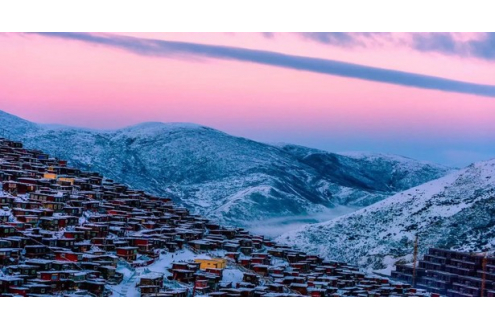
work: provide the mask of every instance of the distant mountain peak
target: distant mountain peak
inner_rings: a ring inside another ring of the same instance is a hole
[[[142,123],[115,130],[113,132],[117,134],[124,134],[130,137],[141,137],[143,138],[178,132],[182,133],[186,133],[206,131],[222,133],[212,128],[193,123],[177,122],[144,122]]]
[[[144,122],[138,124],[126,127],[120,130],[138,130],[161,129],[195,129],[208,128],[199,124],[183,122]]]

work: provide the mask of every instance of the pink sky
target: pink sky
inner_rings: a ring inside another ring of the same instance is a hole
[[[495,141],[495,98],[415,88],[249,63],[196,57],[187,59],[144,56],[105,46],[34,35],[0,35],[0,109],[35,122],[63,124],[96,128],[116,128],[147,121],[178,122],[193,122],[261,141],[281,141],[303,144],[333,151],[362,150],[401,153],[407,156],[454,164],[458,164],[495,156],[490,149]],[[239,47],[349,62],[483,84],[495,85],[495,66],[493,60],[417,51],[394,42],[386,43],[378,47],[343,47],[315,42],[294,34],[278,34],[271,39],[258,34],[194,33],[129,34],[139,37]]]

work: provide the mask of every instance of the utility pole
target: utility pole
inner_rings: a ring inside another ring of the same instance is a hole
[[[485,252],[484,255],[482,263],[482,274],[481,293],[480,297],[484,297],[484,293],[486,285],[486,270],[488,258],[487,256],[487,252]]]
[[[414,287],[416,283],[416,268],[418,249],[418,244],[419,238],[418,234],[416,234],[414,246],[413,259],[413,271],[412,282],[412,286]]]

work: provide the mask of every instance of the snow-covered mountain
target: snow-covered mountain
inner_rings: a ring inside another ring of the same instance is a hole
[[[411,262],[415,237],[418,233],[420,254],[425,253],[429,247],[437,247],[468,251],[493,250],[495,245],[495,160],[477,163],[441,178],[402,192],[368,207],[321,224],[306,226],[278,237],[278,241],[292,244],[307,251],[318,252],[327,257],[339,259],[373,269],[389,272],[395,263],[404,263]]]
[[[283,150],[289,152],[301,162],[315,169],[330,181],[339,183],[343,186],[359,187],[363,190],[379,191],[392,193],[408,189],[447,174],[452,169],[436,164],[424,161],[420,161],[397,155],[370,153],[352,153],[338,154],[305,147],[287,144],[280,146]]]
[[[402,190],[445,175],[450,170],[445,167],[394,156],[373,155],[364,157],[351,157],[293,145],[273,146],[229,135],[214,129],[193,124],[175,123],[147,123],[112,131],[100,131],[54,125],[38,125],[0,111],[0,127],[8,131],[9,137],[23,141],[27,147],[40,149],[57,157],[68,160],[74,166],[87,170],[97,171],[110,178],[154,194],[170,196],[178,203],[206,216],[223,220],[231,224],[277,217],[303,216],[322,212],[340,206],[347,206],[350,210],[372,204]]]

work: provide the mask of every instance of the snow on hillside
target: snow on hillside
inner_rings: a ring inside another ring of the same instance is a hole
[[[448,167],[430,162],[417,160],[407,157],[398,155],[381,153],[359,152],[349,152],[340,154],[355,159],[368,166],[378,168],[381,170],[385,167],[389,168],[389,172],[392,177],[395,177],[396,188],[401,189],[405,189],[419,185],[425,182],[418,176],[414,175],[414,173],[420,173],[423,175],[427,175],[436,176],[439,170],[444,172],[446,174],[454,170]]]
[[[331,170],[325,175],[329,175],[335,180],[340,180],[344,183],[362,185],[363,189],[370,189],[389,192],[396,192],[410,188],[445,175],[453,169],[447,167],[429,162],[420,161],[397,155],[374,153],[353,153],[337,154],[295,145],[286,144],[281,147],[296,157],[302,162],[314,167]],[[345,177],[341,175],[341,169],[346,169]]]
[[[143,267],[132,268],[124,263],[120,262],[116,270],[123,274],[123,280],[120,284],[107,286],[112,292],[113,296],[128,297],[140,297],[140,292],[138,286],[140,279],[143,275],[155,273],[167,277],[171,275],[169,269],[174,262],[189,262],[198,259],[211,259],[211,257],[206,254],[197,254],[187,249],[183,249],[173,253],[168,252],[163,254],[160,254],[158,260],[150,265]],[[171,284],[167,280],[166,284]],[[182,288],[189,288],[185,286]]]
[[[325,223],[307,226],[280,236],[277,241],[292,244],[306,251],[317,252],[327,257],[342,260],[387,273],[393,268],[394,264],[411,262],[415,235],[419,235],[419,251],[424,254],[429,247],[450,248],[467,251],[476,251],[495,248],[495,160],[477,163],[441,178],[402,192],[375,204]]]
[[[353,158],[298,146],[287,146],[277,147],[230,135],[211,128],[189,123],[145,123],[113,131],[100,131],[54,125],[38,125],[0,111],[0,124],[10,133],[8,137],[22,141],[27,147],[39,149],[60,158],[69,160],[70,164],[81,169],[99,172],[109,178],[155,194],[168,196],[197,213],[232,224],[237,224],[283,217],[303,217],[321,214],[338,207],[344,206],[352,210],[366,206],[381,200],[397,192],[445,175],[449,170],[441,166],[429,165],[407,159],[407,166],[398,161],[380,157],[373,161]]]

